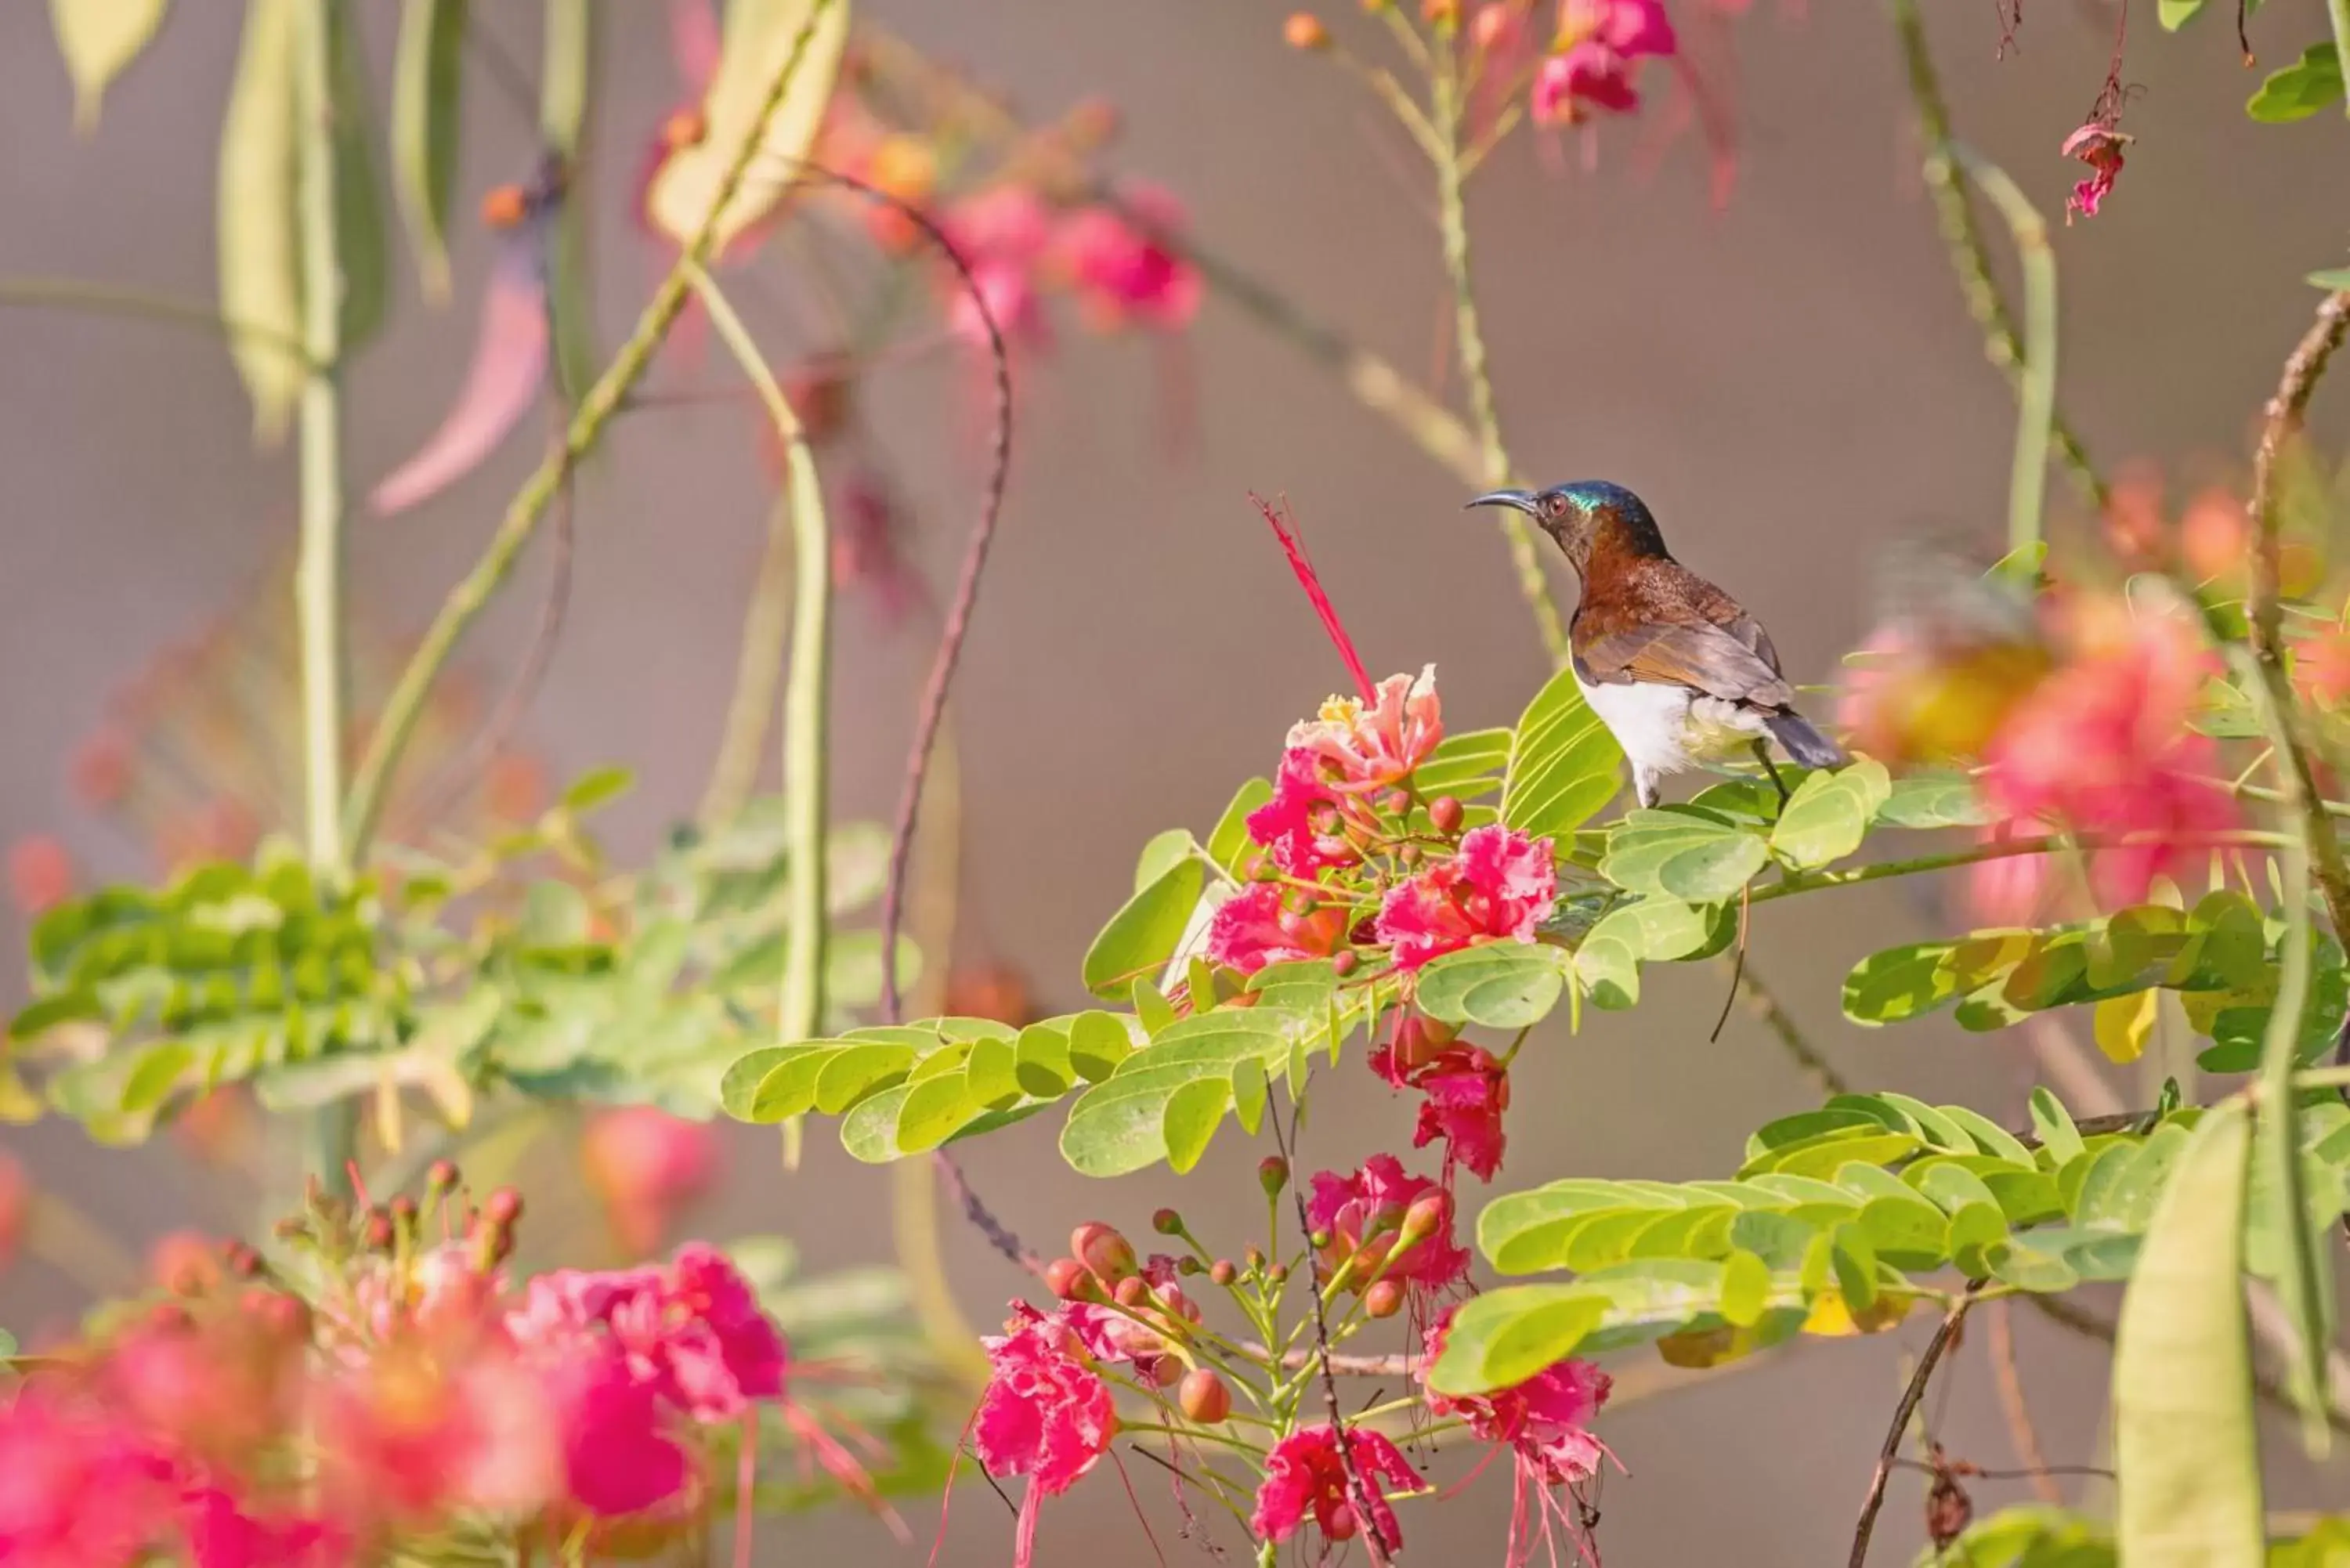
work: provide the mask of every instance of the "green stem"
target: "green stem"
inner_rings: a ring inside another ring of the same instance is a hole
[[[1437,133],[1433,149],[1444,262],[1453,298],[1458,350],[1468,389],[1478,444],[1480,472],[1476,483],[1488,488],[1505,483],[1511,472],[1471,276],[1469,231],[1465,210],[1465,173],[1460,141],[1462,118],[1458,78],[1449,66],[1434,74],[1433,89]],[[1511,507],[1492,508],[1503,527],[1519,588],[1534,617],[1543,643],[1555,668],[1570,658],[1567,638],[1525,517]]]
[[[362,855],[382,812],[386,793],[436,678],[491,597],[502,587],[553,498],[573,468],[593,449],[640,377],[690,296],[690,279],[714,246],[717,221],[734,195],[831,0],[814,0],[788,56],[718,184],[702,223],[652,297],[612,363],[579,402],[559,446],[535,471],[511,503],[485,553],[470,574],[452,589],[396,684],[358,769],[344,815],[349,854],[356,862]]]
[[[248,338],[277,350],[306,369],[312,364],[304,341],[267,327],[226,317],[210,305],[136,289],[69,278],[38,275],[0,279],[0,306],[46,308],[147,320],[209,332],[229,339]]]
[[[299,540],[295,587],[301,700],[305,843],[312,871],[324,883],[341,884],[350,872],[339,816],[342,784],[345,685],[342,600],[343,512],[340,313],[345,285],[338,243],[334,138],[334,0],[309,0],[302,10],[296,64],[298,229],[302,254],[304,354],[308,365],[299,402]],[[306,1164],[333,1190],[340,1190],[357,1143],[359,1103],[341,1099],[316,1111],[307,1132]]]
[[[2025,308],[2024,357],[2019,369],[2018,428],[2012,465],[2008,549],[2012,556],[2043,543],[2043,508],[2048,457],[2054,419],[2057,354],[2057,275],[2046,223],[2030,200],[2003,171],[1960,145],[1946,142],[1944,155],[1955,162],[1990,200],[2008,224],[2019,258],[2024,286]],[[2036,562],[2019,566],[2018,571],[2036,570]]]
[[[778,1038],[786,1042],[808,1039],[819,1033],[827,927],[826,877],[827,755],[830,545],[822,491],[806,433],[744,324],[707,275],[697,265],[688,274],[715,328],[754,384],[775,423],[786,457],[788,502],[792,523],[795,595],[784,727],[784,774],[786,818],[787,921]]]
[[[1925,151],[1924,178],[1934,202],[1950,260],[1971,314],[1984,330],[1988,358],[2021,387],[2029,364],[2025,344],[1998,289],[1986,244],[1957,175],[1950,121],[1917,0],[1888,0],[1904,56],[1907,82]],[[2107,493],[2075,432],[2052,410],[2048,427],[2084,501],[2102,511]]]
[[[2327,10],[2334,39],[2337,61],[2345,80],[2350,80],[2350,0],[2328,0]]]
[[[743,626],[735,680],[717,753],[697,817],[705,828],[719,826],[734,817],[754,793],[781,680],[792,618],[790,612],[795,544],[790,506],[780,495],[769,510],[767,535]]]

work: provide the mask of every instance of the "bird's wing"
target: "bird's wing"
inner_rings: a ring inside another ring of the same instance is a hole
[[[1646,682],[1684,686],[1728,701],[1777,710],[1792,703],[1793,692],[1764,652],[1753,648],[1733,629],[1705,620],[1649,623],[1617,631],[1593,640],[1578,653],[1578,665],[1586,680],[1595,684]],[[1767,651],[1768,640],[1747,617],[1744,620]]]

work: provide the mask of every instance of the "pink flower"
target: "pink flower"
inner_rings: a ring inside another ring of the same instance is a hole
[[[1051,244],[1051,216],[1043,200],[1026,185],[1004,184],[961,200],[941,216],[941,229],[972,272],[973,283],[1007,342],[1024,338],[1041,346],[1050,337],[1036,286],[1035,271]],[[951,280],[953,290],[949,314],[950,327],[968,342],[984,348],[987,333],[976,307],[959,280]]]
[[[1336,1542],[1352,1539],[1360,1528],[1345,1458],[1351,1456],[1372,1514],[1378,1538],[1391,1552],[1403,1543],[1387,1491],[1417,1491],[1422,1480],[1393,1442],[1380,1433],[1357,1427],[1346,1429],[1344,1456],[1335,1428],[1326,1424],[1296,1431],[1275,1445],[1269,1457],[1250,1523],[1253,1534],[1273,1542],[1285,1541],[1301,1528],[1309,1513],[1326,1540]]]
[[[1465,1278],[1470,1255],[1453,1241],[1451,1207],[1438,1184],[1406,1173],[1393,1155],[1374,1155],[1349,1178],[1326,1170],[1314,1175],[1307,1215],[1312,1229],[1330,1235],[1322,1258],[1333,1272],[1354,1262],[1347,1279],[1358,1295],[1376,1278],[1398,1280],[1430,1293],[1447,1289]],[[1397,1248],[1408,1215],[1419,1199],[1429,1195],[1441,1219],[1405,1250]]]
[[[1088,206],[1063,221],[1054,248],[1093,317],[1107,328],[1131,322],[1163,330],[1180,330],[1190,323],[1202,299],[1203,285],[1199,271],[1159,236],[1178,233],[1184,224],[1184,211],[1170,194],[1153,188],[1131,185],[1123,194],[1124,204],[1147,223],[1139,226],[1121,213],[1104,206]]]
[[[1348,928],[1345,909],[1334,905],[1320,905],[1302,914],[1287,907],[1285,890],[1273,884],[1258,883],[1245,888],[1217,909],[1206,938],[1206,955],[1211,962],[1227,965],[1250,974],[1271,963],[1329,956],[1342,944]]]
[[[590,1118],[583,1135],[581,1156],[588,1182],[602,1200],[615,1233],[627,1252],[641,1254],[655,1249],[679,1209],[706,1192],[716,1176],[720,1151],[716,1132],[707,1124],[689,1121],[641,1105],[601,1112]]]
[[[1419,1112],[1413,1147],[1420,1148],[1440,1138],[1446,1141],[1445,1168],[1447,1177],[1457,1163],[1489,1182],[1501,1165],[1505,1144],[1503,1122],[1510,1099],[1508,1071],[1489,1053],[1474,1045],[1458,1044],[1444,1049],[1413,1081],[1426,1095]]]
[[[2125,163],[2123,149],[2134,139],[2115,130],[2109,121],[2093,119],[2070,134],[2060,150],[2063,155],[2086,163],[2092,173],[2074,185],[2065,206],[2068,225],[2074,215],[2095,217],[2106,196],[2110,192]]]
[[[611,1340],[582,1335],[548,1370],[560,1446],[565,1493],[574,1504],[591,1514],[609,1518],[663,1509],[683,1497],[694,1479],[691,1459],[679,1439],[674,1416],[664,1407],[653,1384],[636,1376],[625,1353]]]
[[[351,1543],[347,1533],[330,1521],[296,1513],[252,1513],[229,1493],[215,1486],[192,1489],[184,1498],[182,1523],[193,1568],[330,1568],[351,1560]]]
[[[1275,866],[1293,877],[1310,877],[1324,867],[1351,865],[1360,860],[1359,852],[1337,833],[1341,800],[1326,781],[1313,753],[1296,746],[1285,752],[1275,779],[1273,798],[1244,819],[1251,840],[1269,849]]]
[[[2214,742],[2187,728],[2212,661],[2181,616],[2137,613],[2119,605],[2093,602],[2074,607],[2068,629],[2074,657],[2016,707],[1985,753],[1984,798],[2011,826],[2032,824],[2061,826],[2082,833],[2140,836],[2143,841],[2097,850],[2092,867],[2093,891],[2108,907],[2141,901],[2153,878],[2209,852],[2191,840],[2236,827],[2239,812],[2223,787],[2209,776],[2219,764]]]
[[[1102,1379],[1078,1358],[1076,1337],[1067,1324],[1015,1302],[1007,1334],[984,1340],[993,1372],[972,1427],[972,1449],[992,1476],[1028,1475],[1031,1480],[1018,1514],[1015,1563],[1022,1568],[1030,1563],[1041,1500],[1066,1491],[1106,1454],[1117,1427],[1111,1397]]]
[[[1611,1379],[1590,1362],[1567,1357],[1516,1385],[1482,1396],[1452,1397],[1426,1389],[1427,1408],[1437,1417],[1460,1417],[1477,1438],[1511,1449],[1515,1475],[1515,1497],[1505,1563],[1515,1568],[1530,1560],[1534,1544],[1530,1529],[1536,1496],[1595,1475],[1607,1449],[1587,1428],[1609,1397]],[[1451,1308],[1428,1330],[1422,1372],[1438,1358],[1453,1314]],[[1558,1505],[1544,1497],[1541,1503],[1544,1532]]]
[[[701,1242],[681,1247],[669,1271],[649,1268],[604,1272],[557,1271],[531,1280],[523,1308],[508,1320],[517,1343],[563,1345],[566,1334],[601,1326],[625,1354],[630,1373],[665,1400],[699,1421],[722,1420],[740,1415],[753,1401],[781,1397],[785,1389],[789,1358],[782,1334],[760,1309],[747,1282],[724,1255]]]
[[[1374,929],[1378,941],[1393,946],[1395,965],[1408,970],[1489,937],[1529,943],[1555,902],[1556,886],[1550,838],[1534,839],[1520,831],[1492,823],[1466,833],[1454,857],[1426,868],[1388,890]]]
[[[1435,687],[1433,664],[1415,678],[1400,673],[1379,681],[1370,706],[1357,699],[1332,697],[1323,704],[1315,719],[1294,725],[1284,743],[1291,752],[1305,751],[1323,764],[1324,778],[1339,794],[1361,794],[1387,787],[1408,776],[1434,751],[1443,736],[1440,701]]]
[[[1100,1362],[1131,1362],[1139,1376],[1150,1380],[1172,1351],[1171,1340],[1184,1338],[1203,1314],[1180,1286],[1176,1259],[1167,1254],[1153,1254],[1139,1272],[1149,1297],[1128,1307],[1113,1307],[1083,1302],[1067,1302],[1059,1314],[1087,1354]]]
[[[556,1495],[559,1469],[558,1408],[544,1377],[492,1339],[429,1340],[411,1334],[380,1346],[345,1371],[324,1393],[320,1420],[321,1443],[333,1466],[331,1493],[352,1516],[428,1526],[453,1510],[476,1509],[519,1513],[531,1512]],[[562,1360],[567,1366],[577,1361],[576,1346]]]
[[[1539,68],[1533,88],[1531,110],[1539,124],[1573,124],[1586,119],[1591,107],[1619,113],[1637,109],[1639,99],[1633,80],[1640,58],[1669,57],[1677,52],[1678,41],[1661,0],[1563,0],[1554,51]]]
[[[37,916],[71,897],[76,877],[71,859],[62,844],[51,835],[33,835],[19,839],[10,846],[6,865],[11,898],[22,914]]]
[[[0,1560],[25,1568],[128,1568],[155,1542],[177,1502],[178,1489],[170,1462],[120,1419],[100,1408],[36,1384],[21,1388],[0,1410]]]

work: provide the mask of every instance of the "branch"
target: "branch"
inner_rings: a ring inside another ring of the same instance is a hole
[[[1848,1568],[1863,1568],[1891,1469],[1910,1422],[1940,1359],[1955,1337],[1965,1314],[1972,1305],[1984,1282],[1971,1282],[1960,1298],[1953,1304],[1932,1336],[1894,1411],[1856,1522]]]
[[[354,864],[362,857],[379,819],[390,784],[433,683],[458,644],[500,587],[570,471],[594,448],[686,304],[691,275],[706,261],[714,245],[718,219],[731,202],[806,51],[815,28],[833,0],[816,0],[743,141],[725,168],[703,220],[657,290],[616,358],[581,400],[559,449],[545,459],[514,498],[481,560],[450,594],[402,673],[369,740],[343,812],[348,854]]]
[[[2350,326],[2350,291],[2326,296],[2313,323],[2285,363],[2277,392],[2269,401],[2255,461],[2251,511],[2256,535],[2249,618],[2256,671],[2269,704],[2272,736],[2284,765],[2279,769],[2288,808],[2300,818],[2316,878],[2336,936],[2350,940],[2350,882],[2334,823],[2315,781],[2316,742],[2304,712],[2296,701],[2284,665],[2281,625],[2281,552],[2275,472],[2284,443],[2299,428],[2317,382]]]
[[[2029,365],[2024,344],[1994,281],[1988,248],[1960,182],[1954,161],[1950,121],[1916,0],[1888,0],[1904,56],[1907,82],[1926,152],[1923,174],[1936,207],[1949,257],[1970,312],[1985,331],[1987,357],[2021,388]],[[2048,428],[2083,499],[2100,511],[2106,506],[2106,491],[2075,433],[2052,407]]]
[[[227,317],[207,304],[108,285],[93,284],[72,278],[31,276],[0,279],[0,307],[51,308],[99,316],[115,316],[193,328],[231,339],[247,339],[272,348],[307,371],[317,368],[302,340],[270,327]]]
[[[1465,173],[1460,144],[1461,117],[1456,76],[1449,65],[1435,74],[1433,89],[1440,132],[1432,147],[1437,179],[1443,256],[1454,302],[1458,347],[1478,437],[1480,485],[1489,488],[1505,483],[1512,469],[1503,439],[1471,273],[1470,239],[1464,200]],[[1566,630],[1551,594],[1527,519],[1513,507],[1493,509],[1502,524],[1520,592],[1534,617],[1542,642],[1555,667],[1565,665],[1571,657]]]
[[[2032,1417],[2016,1358],[2012,1302],[2003,1298],[1991,1303],[1989,1347],[1993,1365],[1995,1386],[2019,1466],[2027,1472],[2035,1494],[2049,1506],[2062,1506],[2062,1491],[2050,1474]]]

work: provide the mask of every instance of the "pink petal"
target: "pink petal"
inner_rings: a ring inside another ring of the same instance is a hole
[[[519,230],[498,256],[485,290],[473,357],[463,385],[439,428],[415,454],[381,480],[369,496],[378,515],[392,515],[427,500],[479,465],[530,410],[544,387],[550,356],[543,277],[538,267],[537,230],[535,225]]]

